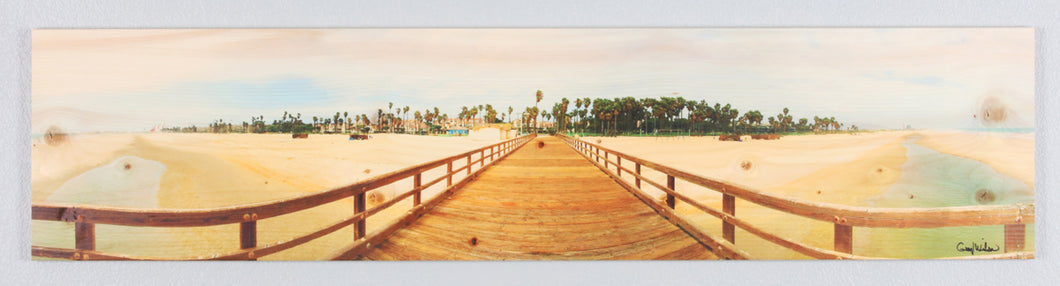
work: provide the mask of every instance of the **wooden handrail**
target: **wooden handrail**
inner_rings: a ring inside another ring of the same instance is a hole
[[[353,224],[357,224],[355,240],[365,236],[364,223],[368,217],[411,196],[418,198],[421,191],[443,180],[447,180],[447,185],[452,188],[452,174],[467,170],[471,175],[471,167],[478,162],[480,171],[487,166],[485,150],[490,150],[491,165],[535,137],[531,134],[523,136],[444,158],[394,171],[346,186],[297,197],[258,203],[206,209],[151,209],[71,204],[37,203],[32,205],[32,220],[41,220],[75,222],[76,249],[33,246],[33,256],[83,260],[200,260],[223,259],[254,259],[299,245]],[[94,224],[163,227],[187,227],[220,225],[240,223],[241,250],[217,255],[181,258],[140,257],[100,252],[94,249],[95,241]],[[258,247],[256,236],[258,220],[288,214],[350,197],[355,197],[355,214],[317,231],[286,241]],[[409,177],[414,177],[414,186],[412,190],[403,193],[368,210],[362,209],[366,192]],[[425,184],[421,184],[421,173],[443,165],[448,166],[445,174]],[[452,162],[466,157],[468,164],[457,169],[452,169]],[[472,155],[479,155],[478,160],[472,161]],[[465,177],[458,184],[465,182],[472,177]],[[414,208],[420,205],[414,198]]]
[[[667,193],[667,207],[672,208],[675,198],[722,220],[724,240],[734,243],[734,227],[738,227],[769,241],[815,258],[836,259],[866,259],[870,257],[852,255],[851,227],[927,228],[992,225],[1006,225],[1006,251],[1016,254],[1005,256],[995,256],[1018,258],[1033,257],[1033,252],[1022,252],[1025,235],[1024,224],[1034,223],[1034,204],[1023,204],[1000,206],[977,206],[930,208],[887,208],[855,207],[836,204],[809,202],[762,192],[734,184],[707,178],[639,158],[598,145],[559,134],[561,139],[595,163],[599,167],[610,174],[609,163],[614,164],[620,178],[623,170],[634,176],[637,191],[643,181]],[[835,251],[821,249],[785,239],[768,233],[736,218],[734,201],[736,197],[777,210],[835,224]],[[722,193],[723,197],[723,211],[713,209],[675,191],[673,181],[676,178]],[[641,166],[648,167],[667,175],[668,181],[666,187],[641,175]],[[635,162],[635,171],[622,167],[620,159]],[[620,160],[609,161],[611,153]]]

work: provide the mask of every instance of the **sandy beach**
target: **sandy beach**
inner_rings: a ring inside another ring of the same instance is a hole
[[[237,205],[289,198],[346,185],[405,167],[441,158],[491,144],[500,140],[478,140],[474,138],[376,134],[372,140],[350,141],[343,135],[313,135],[306,139],[293,139],[287,134],[188,134],[155,133],[151,134],[100,134],[72,136],[65,142],[54,146],[35,139],[32,154],[32,202],[43,202],[71,178],[125,156],[134,156],[163,163],[166,169],[161,181],[157,204],[141,202],[120,202],[127,206],[171,208],[206,208]],[[221,253],[238,249],[238,225],[189,228],[142,228],[102,225],[97,227],[97,249],[125,254],[168,257]],[[268,243],[286,240],[315,230],[352,214],[352,199],[346,199],[301,212],[260,221],[258,242]],[[315,259],[352,240],[352,229],[348,228],[294,249],[266,257],[270,260]],[[32,241],[34,245],[65,247],[73,247],[72,225],[66,223],[34,221]],[[382,227],[389,221],[403,214],[412,203],[408,201],[372,217],[368,221],[368,231]],[[411,188],[410,178],[384,187],[378,192],[388,197]],[[424,195],[433,195],[441,188],[431,188]],[[432,178],[445,170],[424,174]]]
[[[103,134],[74,136],[61,145],[49,145],[35,140],[32,158],[32,201],[43,202],[71,178],[127,155],[163,163],[166,169],[161,179],[157,205],[146,204],[142,207],[178,208],[205,208],[227,206],[288,198],[342,186],[414,164],[422,163],[497,142],[466,137],[442,137],[380,134],[367,141],[348,141],[344,135],[313,135],[306,139],[290,139],[290,135],[214,134]],[[648,160],[708,177],[716,178],[770,193],[803,200],[858,206],[866,206],[866,200],[880,195],[901,177],[907,149],[901,144],[916,135],[919,143],[937,151],[980,161],[1033,187],[1034,173],[1034,136],[1026,135],[921,131],[893,131],[849,134],[786,136],[778,140],[746,140],[742,142],[720,142],[714,137],[610,137],[585,139]],[[98,250],[138,255],[176,257],[227,252],[238,249],[238,226],[226,226],[172,229],[101,226],[96,229]],[[737,200],[737,216],[782,236],[831,250],[832,224],[807,219]],[[259,243],[278,242],[310,232],[352,213],[352,200],[347,199],[290,215],[264,220],[259,224]],[[316,259],[351,241],[350,228],[287,251],[264,258],[269,260]],[[758,259],[799,259],[808,258],[737,230],[737,244]],[[33,245],[73,247],[72,225],[34,221]],[[720,221],[680,203],[677,211],[720,238]],[[676,189],[720,209],[720,194],[679,180]],[[404,213],[411,202],[403,203],[369,219],[369,232]],[[872,255],[881,251],[864,232],[855,232],[855,247],[861,254]],[[388,197],[412,187],[410,179],[382,188],[379,193]],[[666,181],[663,174],[644,172],[662,183]],[[655,197],[662,197],[662,191],[650,190]],[[436,177],[440,170],[424,176]],[[428,196],[441,189],[433,187]]]
[[[1033,188],[1034,160],[1034,134],[997,134],[993,133],[918,131],[888,131],[851,134],[785,136],[778,140],[746,140],[742,142],[722,142],[713,137],[610,137],[585,139],[628,154],[707,177],[719,179],[777,195],[803,200],[857,206],[868,206],[867,200],[881,195],[902,176],[903,165],[907,162],[907,149],[901,144],[910,138],[921,138],[915,142],[942,153],[973,159],[993,167],[997,172],[1023,181]],[[736,216],[776,234],[825,249],[832,249],[832,224],[788,214],[737,199]],[[804,259],[808,257],[780,247],[737,229],[737,245],[757,258],[772,259]],[[676,189],[721,210],[721,194],[678,179]],[[696,209],[678,203],[678,211],[711,233],[721,236],[721,221]],[[887,246],[875,244],[868,231],[855,231],[855,249],[862,255],[888,256]],[[644,172],[658,182],[665,182],[665,174]],[[662,198],[664,193],[646,186],[654,197]],[[1028,239],[1028,244],[1033,245],[1033,239]]]

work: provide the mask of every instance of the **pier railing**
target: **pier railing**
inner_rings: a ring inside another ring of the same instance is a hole
[[[820,259],[887,259],[883,257],[871,257],[855,255],[853,249],[853,227],[888,228],[931,228],[973,226],[1004,225],[1004,254],[953,257],[949,258],[991,259],[1034,258],[1034,251],[1024,251],[1026,236],[1026,224],[1034,223],[1034,204],[924,208],[886,208],[858,207],[835,204],[813,202],[784,197],[693,174],[657,163],[649,161],[582,140],[563,135],[556,135],[664,216],[671,217],[676,216],[674,209],[678,200],[721,220],[723,242],[681,219],[675,219],[679,225],[697,239],[711,247],[720,257],[738,259],[748,258],[746,254],[736,248],[735,231],[736,227],[770,242],[808,256]],[[755,226],[736,216],[735,198],[783,212],[834,224],[834,240],[833,249],[824,249],[782,237]],[[678,192],[675,187],[677,178],[722,194],[722,209],[718,210]],[[666,193],[665,206],[648,196],[641,187],[644,182]],[[642,176],[642,168],[649,168],[666,175],[665,185]],[[621,178],[623,174],[633,177],[634,184],[630,184]]]
[[[354,229],[353,244],[323,258],[328,259],[356,259],[372,245],[386,239],[390,234],[411,222],[474,178],[486,168],[520,147],[536,136],[531,134],[444,158],[398,170],[346,186],[287,199],[236,206],[204,209],[151,209],[68,204],[38,203],[32,204],[32,220],[74,222],[75,249],[38,246],[32,246],[32,256],[78,260],[253,260],[303,244],[352,225]],[[97,251],[95,229],[96,224],[103,224],[142,227],[196,227],[222,225],[238,225],[240,249],[224,253],[207,254],[191,257],[147,257]],[[286,215],[352,197],[354,202],[352,215],[313,232],[283,241],[262,245],[257,242],[257,221],[264,219]],[[367,218],[412,196],[413,207],[403,218],[379,231],[370,234],[366,233],[366,222]],[[413,188],[371,208],[366,208],[366,194],[375,189],[409,177],[413,177]],[[447,184],[445,189],[425,203],[421,199],[422,191],[444,180]],[[444,174],[425,183],[422,177],[423,173],[443,166],[447,169]],[[453,183],[453,175],[466,171],[466,176],[457,182]],[[467,162],[461,167],[454,169],[454,162]],[[480,168],[473,168],[477,163]]]

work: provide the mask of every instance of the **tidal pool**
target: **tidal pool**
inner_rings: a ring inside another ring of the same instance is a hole
[[[941,153],[915,143],[920,136],[913,136],[902,144],[907,150],[907,161],[902,167],[902,173],[898,180],[879,196],[865,201],[868,206],[894,208],[927,208],[964,206],[1030,204],[1034,202],[1034,188],[1021,181],[999,173],[987,164],[967,158]],[[988,248],[999,248],[995,251],[976,251],[974,255],[999,254],[1004,252],[1004,225],[991,226],[899,229],[887,228],[854,228],[854,253],[860,255],[903,258],[934,258],[972,255],[969,251],[959,251],[957,246],[984,245]],[[1034,224],[1028,224],[1025,250],[1034,251]]]
[[[45,199],[49,203],[59,203],[146,208],[159,208],[158,193],[162,177],[167,167],[162,163],[133,156],[125,156],[117,159],[110,163],[90,170],[68,180]],[[115,237],[114,233],[122,233],[121,239],[97,239],[96,243],[97,249],[150,249],[154,246],[169,243],[162,228],[143,228],[157,231],[129,231],[137,228],[103,224],[96,227],[96,237]],[[41,221],[31,221],[32,245],[70,248],[74,248],[74,226],[71,222]]]

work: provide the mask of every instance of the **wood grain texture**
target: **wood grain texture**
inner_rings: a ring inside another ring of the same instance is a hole
[[[408,226],[397,231],[385,241],[370,247],[364,258],[372,260],[512,260],[717,259],[711,252],[681,229],[672,224],[623,188],[564,143],[553,137],[538,138],[487,169],[472,181]],[[546,144],[539,148],[538,141]]]

